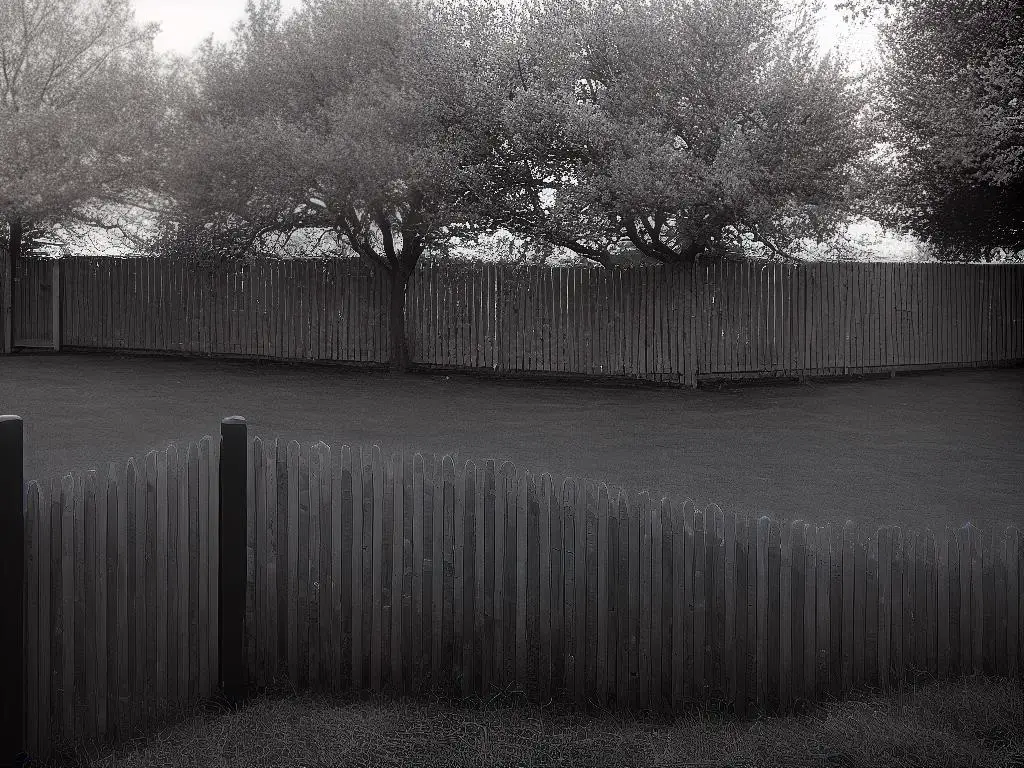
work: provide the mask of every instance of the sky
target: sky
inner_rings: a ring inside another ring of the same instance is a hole
[[[156,22],[161,25],[161,31],[154,42],[158,52],[188,54],[209,35],[221,40],[230,40],[232,26],[244,16],[245,0],[134,0],[137,21],[144,23]],[[864,61],[872,58],[876,39],[873,27],[844,22],[840,13],[834,10],[832,0],[824,0],[824,9],[819,26],[819,35],[823,47],[837,49],[856,61]],[[286,16],[301,5],[301,0],[281,0],[282,10]]]

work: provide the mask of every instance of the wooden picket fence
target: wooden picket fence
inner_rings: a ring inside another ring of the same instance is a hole
[[[60,260],[19,259],[14,280],[14,290],[18,299],[12,307],[13,327],[17,332],[13,342],[20,347],[50,347],[60,343],[54,336],[56,306],[54,300],[56,295],[54,284],[59,282]]]
[[[146,458],[101,472],[71,473],[51,481],[27,483],[26,500],[25,704],[29,753],[44,758],[66,745],[94,739],[124,738],[141,730],[168,711],[211,696],[217,687],[218,460],[216,443],[207,438],[198,443],[147,454]]]
[[[533,475],[506,462],[456,463],[450,456],[386,455],[380,450],[254,439],[246,444],[245,676],[256,687],[284,681],[318,690],[438,691],[463,696],[515,689],[535,700],[588,698],[617,708],[677,711],[691,703],[719,701],[739,711],[791,712],[798,704],[867,687],[886,689],[915,676],[953,677],[979,673],[1020,678],[1024,669],[1024,537],[1017,527],[983,533],[971,525],[930,532],[887,526],[874,531],[738,516],[720,509],[619,492],[602,483]],[[164,711],[212,694],[218,679],[218,564],[226,548],[244,545],[218,539],[218,445],[206,437],[200,443],[168,448],[104,473],[75,474],[47,483],[26,484],[26,706],[30,748],[41,755],[63,742],[123,735]]]
[[[617,269],[548,267],[458,263],[421,265],[410,284],[406,319],[413,363],[419,367],[628,378],[688,385],[721,378],[820,376],[1024,363],[1024,265],[819,263],[794,266],[745,262],[717,262],[685,270],[663,267]],[[50,332],[55,346],[343,362],[383,365],[391,358],[389,294],[384,276],[360,260],[259,260],[217,265],[171,258],[72,258],[53,261],[57,321],[47,320],[47,308],[19,313],[15,336],[26,340]],[[28,280],[18,283],[17,305],[49,304],[39,286]]]

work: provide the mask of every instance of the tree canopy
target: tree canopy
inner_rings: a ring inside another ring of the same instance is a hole
[[[315,0],[284,21],[277,2],[251,3],[231,45],[208,45],[199,58],[192,87],[181,109],[184,156],[167,174],[185,213],[214,227],[247,230],[254,238],[264,231],[326,228],[358,254],[386,272],[392,280],[392,322],[397,365],[407,365],[403,318],[405,286],[423,252],[477,232],[482,221],[470,204],[470,187],[489,159],[501,96],[487,52],[495,48],[504,27],[502,6],[477,3],[403,2],[399,0]]]
[[[24,231],[72,216],[85,204],[119,197],[125,190],[138,187],[148,157],[158,142],[157,120],[162,86],[150,46],[155,29],[136,26],[131,0],[0,0],[0,237],[10,240],[16,254]]]
[[[528,0],[521,10],[514,49],[509,53],[514,79],[502,115],[504,131],[495,155],[503,171],[488,178],[494,185],[479,196],[491,202],[495,220],[528,236],[540,237],[605,264],[626,246],[660,262],[688,265],[703,254],[718,254],[753,241],[780,257],[797,237],[826,237],[841,222],[856,191],[858,165],[871,145],[871,125],[865,118],[866,91],[837,58],[817,54],[813,7],[802,6],[790,13],[774,0],[691,1],[657,0]]]
[[[878,109],[885,121],[886,151],[876,178],[877,193],[872,206],[873,216],[932,245],[939,258],[968,261],[995,258],[1001,253],[1020,254],[1024,248],[1024,11],[1019,0],[905,0],[890,3],[890,19],[882,24],[883,68]]]

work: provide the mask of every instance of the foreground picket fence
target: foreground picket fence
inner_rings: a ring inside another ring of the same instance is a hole
[[[699,380],[788,376],[823,376],[1018,363],[1024,361],[1024,265],[984,265],[830,263],[790,265],[718,261],[689,270],[664,267],[618,269],[515,266],[477,263],[425,264],[416,271],[410,284],[406,320],[412,360],[418,367],[629,378],[692,385]],[[127,350],[378,364],[391,359],[389,293],[384,276],[359,259],[260,260],[217,265],[167,258],[71,258],[49,261],[23,260],[15,298],[15,345],[38,346],[50,338],[54,347]]]
[[[438,690],[462,696],[518,689],[534,700],[589,698],[618,708],[676,710],[692,702],[722,701],[740,711],[791,711],[801,703],[869,686],[884,689],[923,673],[943,678],[978,673],[1021,678],[1024,664],[1024,537],[1017,527],[983,533],[973,526],[921,532],[890,525],[873,531],[739,516],[719,509],[623,493],[594,482],[532,475],[506,462],[456,462],[449,456],[393,455],[370,449],[247,438],[244,427],[233,451],[212,439],[152,452],[121,467],[24,485],[24,702],[27,746],[41,756],[65,742],[124,737],[166,711],[232,686],[237,690],[286,681],[312,689]],[[224,535],[229,517],[237,533]]]

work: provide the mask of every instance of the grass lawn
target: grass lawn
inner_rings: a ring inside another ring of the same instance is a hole
[[[823,704],[800,716],[738,720],[705,710],[675,717],[586,711],[563,705],[523,705],[510,701],[457,703],[438,700],[387,699],[379,694],[335,699],[310,695],[261,698],[235,712],[195,711],[181,722],[150,737],[90,755],[83,751],[63,764],[95,768],[234,767],[395,766],[565,768],[624,768],[686,766],[693,768],[808,768],[812,766],[920,768],[965,767],[1018,768],[1024,764],[1024,689],[1013,682],[976,679],[955,683],[932,683],[901,690],[888,697],[861,695],[846,701]]]
[[[768,514],[780,520],[840,521],[936,528],[969,520],[986,530],[1013,523],[1024,527],[1024,369],[970,370],[866,380],[740,385],[694,391],[677,389],[488,379],[469,376],[421,375],[398,377],[322,366],[93,354],[20,354],[0,359],[0,413],[17,413],[26,419],[27,478],[46,478],[65,471],[100,468],[175,442],[217,433],[221,417],[238,414],[248,418],[252,434],[291,439],[445,453],[458,458],[509,460],[532,471],[588,478],[683,501],[687,497],[744,514]]]

